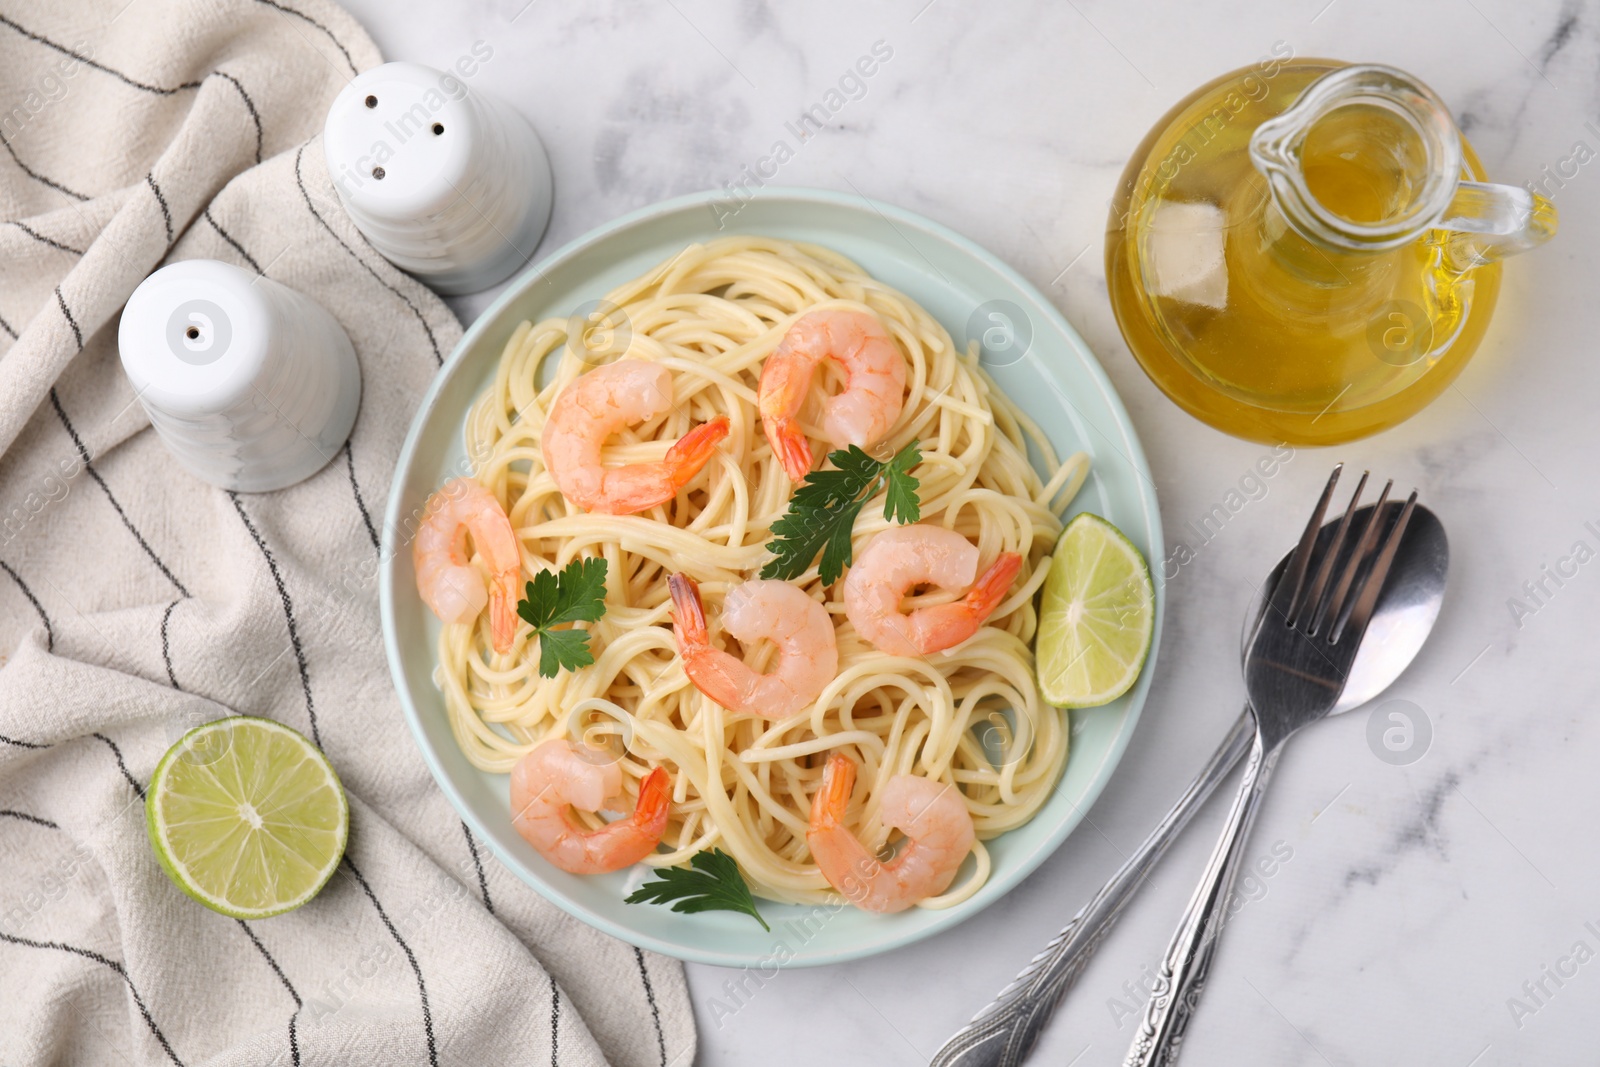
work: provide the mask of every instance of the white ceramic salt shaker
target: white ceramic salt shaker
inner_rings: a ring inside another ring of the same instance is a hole
[[[119,323],[118,339],[122,364],[157,433],[183,466],[208,483],[238,491],[267,491],[295,484],[321,469],[341,449],[353,426],[360,396],[360,372],[351,341],[331,314],[312,299],[277,282],[218,260],[186,260],[166,266],[149,276],[131,295]]]
[[[530,258],[545,230],[551,208],[552,183],[548,157],[535,131],[519,113],[499,99],[469,89],[462,78],[414,63],[392,62],[358,75],[336,98],[325,121],[324,146],[330,176],[347,213],[373,246],[393,263],[446,295],[477,292],[506,279]]]

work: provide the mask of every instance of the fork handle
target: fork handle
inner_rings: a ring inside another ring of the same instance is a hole
[[[930,1062],[930,1067],[1017,1067],[1029,1055],[1060,1000],[1072,986],[1124,908],[1166,850],[1219,783],[1230,773],[1250,746],[1255,721],[1247,705],[1213,756],[1155,829],[1113,877],[1050,943],[965,1027],[949,1039]]]
[[[1169,1067],[1176,1062],[1184,1033],[1195,1012],[1227,914],[1226,909],[1244,851],[1244,847],[1281,748],[1281,742],[1265,748],[1259,732],[1252,746],[1243,781],[1220,838],[1157,975],[1157,982],[1123,1067]]]

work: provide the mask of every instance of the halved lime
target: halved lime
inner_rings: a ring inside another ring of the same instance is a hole
[[[239,919],[265,918],[295,909],[315,896],[336,869],[345,849],[349,821],[348,804],[339,779],[323,753],[299,732],[267,719],[241,716],[212,721],[190,731],[164,755],[152,777],[146,799],[147,830],[162,869],[186,894],[215,911]]]
[[[1036,666],[1041,694],[1047,703],[1060,707],[1079,708],[1103,705],[1125,693],[1136,681],[1152,644],[1155,612],[1154,589],[1147,564],[1141,554],[1115,526],[1095,514],[1082,513],[1068,523],[1058,540],[1044,585],[1036,644]]]

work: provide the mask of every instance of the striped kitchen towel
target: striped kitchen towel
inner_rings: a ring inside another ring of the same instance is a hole
[[[375,580],[381,521],[393,467],[414,407],[462,329],[435,294],[376,255],[342,213],[325,169],[318,131],[335,91],[381,57],[351,17],[324,0],[0,0],[0,551],[0,1064],[547,1064],[688,1065],[696,1040],[681,966],[596,933],[557,910],[503,869],[451,810],[412,744],[384,665]],[[350,445],[308,482],[266,495],[222,492],[185,474],[156,438],[118,363],[117,314],[136,285],[162,263],[196,256],[225,260],[314,296],[337,317],[356,346],[365,386]],[[141,797],[158,758],[190,725],[233,712],[273,718],[309,735],[330,757],[350,793],[352,828],[346,862],[318,898],[296,912],[249,924],[221,917],[183,896],[160,872],[145,836]]]

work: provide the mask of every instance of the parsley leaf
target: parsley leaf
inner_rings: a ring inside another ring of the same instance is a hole
[[[919,480],[909,474],[909,469],[921,460],[920,450],[917,443],[913,442],[893,458],[885,467],[887,491],[884,516],[903,525],[920,521]]]
[[[526,597],[517,603],[517,612],[534,630],[540,644],[539,676],[553,679],[562,667],[571,670],[594,663],[587,632],[573,629],[554,630],[557,625],[582,621],[595,622],[607,611],[604,601],[608,564],[604,558],[574,559],[558,573],[542,571],[526,584]]]
[[[688,914],[716,910],[727,910],[748,914],[770,932],[770,927],[758,912],[752,895],[733,858],[719,849],[699,852],[690,858],[691,868],[668,867],[657,870],[659,879],[645,883],[624,899],[626,904],[672,902],[671,911]]]
[[[761,578],[792,580],[802,575],[821,552],[819,573],[825,585],[831,585],[851,562],[851,533],[855,520],[866,501],[886,486],[885,518],[905,525],[920,520],[919,481],[908,472],[922,459],[918,442],[912,442],[887,462],[879,462],[855,445],[830,453],[828,459],[836,469],[812,471],[792,496],[787,513],[771,526],[774,538],[767,546],[776,556],[761,569]]]

